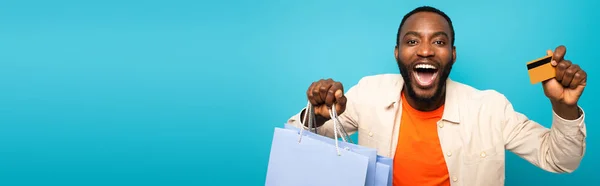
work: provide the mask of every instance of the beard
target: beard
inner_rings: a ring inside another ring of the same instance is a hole
[[[432,103],[437,98],[444,96],[445,90],[446,81],[448,78],[453,65],[452,61],[449,61],[446,66],[443,67],[439,73],[440,73],[438,85],[434,88],[436,89],[432,96],[418,95],[415,91],[413,87],[413,81],[410,79],[414,77],[412,74],[404,64],[401,60],[397,62],[402,77],[403,77],[408,96],[419,102]]]

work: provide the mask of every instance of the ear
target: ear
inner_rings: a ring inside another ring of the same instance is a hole
[[[398,57],[399,52],[398,49],[399,51],[397,44],[394,49],[394,56],[397,62],[399,61],[399,55]]]
[[[456,56],[457,58],[456,53],[456,47],[455,46],[451,47],[453,48],[452,53],[452,57],[453,57],[452,59],[453,65],[456,60]]]

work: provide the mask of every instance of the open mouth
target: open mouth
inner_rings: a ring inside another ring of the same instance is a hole
[[[418,64],[417,66],[416,64],[413,70],[413,75],[414,75],[417,82],[420,87],[430,87],[435,81],[437,77],[438,73],[438,68],[430,64]]]

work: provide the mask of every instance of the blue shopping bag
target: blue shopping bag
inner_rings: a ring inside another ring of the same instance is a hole
[[[275,128],[271,149],[268,166],[265,186],[329,186],[333,185],[356,186],[362,186],[365,184],[369,158],[355,152],[336,148],[336,146],[326,142],[307,136],[308,132],[303,133],[300,141],[300,131],[279,128]]]
[[[377,159],[375,185],[378,186],[391,186],[392,184],[392,168],[393,160],[390,158],[385,157],[377,155]]]
[[[340,148],[351,151],[364,156],[368,157],[368,166],[367,170],[366,179],[364,186],[380,186],[375,184],[376,174],[377,157],[377,153],[376,149],[360,146],[356,144],[340,141],[338,143]],[[312,138],[329,144],[334,145],[335,141],[331,138],[310,132],[306,130],[302,134],[306,133],[306,135]],[[300,131],[300,129],[296,127],[289,124],[285,124],[285,129],[288,129],[296,131]]]

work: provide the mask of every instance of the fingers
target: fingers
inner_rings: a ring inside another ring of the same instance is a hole
[[[578,73],[581,79],[581,80],[579,84],[579,85],[586,86],[587,84],[587,72],[585,72],[582,68]]]
[[[551,50],[547,50],[546,53],[547,56],[553,56],[553,51]],[[556,61],[552,60],[551,61],[551,64],[554,68],[558,63]]]
[[[564,61],[558,61],[558,64],[556,68],[556,78],[561,84],[564,79],[566,74],[566,70],[571,66],[571,62],[568,60]]]
[[[333,87],[330,87],[327,91],[325,100],[325,104],[329,107],[334,104],[335,101],[334,92],[335,91]]]
[[[324,101],[321,97],[320,90],[321,92],[321,87],[323,83],[322,81],[318,81],[312,91],[313,97],[313,98],[317,104],[315,105],[319,105],[323,103]]]
[[[316,86],[316,82],[313,82],[309,87],[306,93],[307,95],[307,97],[309,101],[312,105],[316,105],[318,104],[314,98],[313,90]]]
[[[323,106],[319,106],[321,107],[317,107],[313,108],[315,109],[315,114],[316,114],[324,118],[328,119],[332,118],[330,117],[330,113],[327,107]]]
[[[573,79],[574,79],[575,74],[580,70],[579,66],[575,64],[571,64],[565,71],[561,83],[563,86],[564,87],[570,87],[571,84]]]
[[[337,103],[337,98],[341,97],[338,95],[343,95],[343,87],[341,83],[337,82],[333,82],[333,83],[329,89],[328,89],[326,98],[325,103],[328,107],[331,107],[336,101]]]
[[[562,45],[556,48],[553,54],[552,60],[555,61],[551,63],[559,63],[563,60],[566,53],[566,47],[565,47]]]
[[[319,92],[320,82],[313,82],[309,88],[307,92],[307,96],[309,101],[310,101],[312,105],[317,105],[321,104],[321,102]]]
[[[565,60],[564,58],[566,54],[566,46],[561,45],[556,48],[554,52],[548,50],[547,53],[548,55],[552,55],[552,62],[551,60],[552,65],[556,67],[556,75],[555,79],[564,87],[567,87],[573,89],[586,86],[587,74],[584,70],[582,70],[580,66],[576,64],[572,64],[571,60]]]
[[[581,85],[586,86],[587,74],[583,69],[581,69],[579,65],[573,64],[566,71],[562,82],[561,83],[564,87],[568,87],[572,89],[574,89]]]
[[[326,103],[327,105],[327,100],[326,100],[328,96],[329,92],[330,89],[333,84],[329,82],[325,82],[321,84],[319,90],[319,94],[321,102],[322,103]]]
[[[342,114],[345,111],[346,107],[347,99],[341,92],[343,91],[339,90],[339,94],[335,94],[340,96],[338,97],[336,96],[337,101],[336,104],[336,111],[338,115]]]
[[[325,103],[326,103],[327,95],[329,90],[333,84],[333,80],[329,79],[325,79],[327,80],[321,80],[319,84],[318,91],[318,103],[322,104]]]
[[[584,70],[582,70],[580,66],[576,64],[572,64],[572,62],[568,60],[564,60],[557,65],[556,76],[555,80],[556,79],[563,87],[567,87],[572,89],[576,88],[581,85],[586,86],[587,74]]]
[[[337,102],[337,99],[343,96],[343,86],[340,82],[336,82],[331,79],[324,80],[320,80],[311,84],[306,93],[309,100],[311,104],[316,106],[325,104],[330,107]]]
[[[586,84],[587,75],[586,72],[581,69],[579,69],[574,75],[573,79],[570,85],[569,84],[569,88],[574,89],[581,85],[585,86]]]
[[[314,107],[316,114],[328,119],[330,118],[329,113],[330,115],[329,109],[335,104],[337,114],[340,115],[345,111],[346,107],[347,99],[344,95],[344,89],[342,84],[331,79],[326,79],[324,80],[320,80],[311,84],[306,93],[308,98],[310,102]]]

